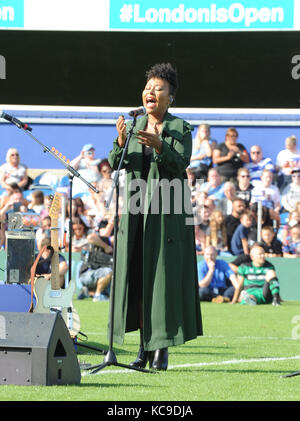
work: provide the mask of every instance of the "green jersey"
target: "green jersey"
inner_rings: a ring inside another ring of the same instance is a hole
[[[239,266],[238,271],[238,275],[244,276],[244,289],[253,288],[263,288],[266,278],[266,273],[270,270],[275,270],[274,266],[270,262],[265,262],[262,266],[258,267],[254,266],[252,261]]]

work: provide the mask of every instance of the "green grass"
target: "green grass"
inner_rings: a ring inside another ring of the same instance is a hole
[[[204,336],[180,346],[169,349],[169,369],[165,372],[160,372],[156,374],[142,373],[111,366],[105,368],[92,376],[89,371],[84,372],[79,386],[24,386],[6,385],[0,387],[0,401],[7,401],[185,401],[299,401],[300,376],[285,378],[281,376],[300,370],[300,342],[296,337],[300,336],[300,302],[284,302],[279,308],[269,305],[251,306],[205,303],[201,303],[204,331]],[[83,343],[89,344],[101,349],[107,349],[108,345],[107,333],[108,309],[108,302],[93,303],[89,300],[73,301],[81,319],[81,329],[88,337],[88,341]],[[135,359],[139,340],[138,331],[126,335],[124,346],[114,346],[118,362],[126,364]],[[94,364],[103,362],[104,355],[79,346],[78,361]]]

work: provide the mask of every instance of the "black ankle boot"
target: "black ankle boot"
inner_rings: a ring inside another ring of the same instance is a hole
[[[149,361],[151,362],[153,353],[152,351],[145,351],[143,347],[141,346],[140,346],[136,360],[130,363],[129,365],[134,367],[141,368],[145,368],[147,364],[148,360]]]
[[[157,370],[167,370],[168,364],[168,348],[163,348],[155,351],[154,352],[152,364],[150,366],[152,369]]]

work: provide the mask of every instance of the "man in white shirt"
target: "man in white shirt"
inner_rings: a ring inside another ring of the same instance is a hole
[[[254,202],[262,201],[262,205],[270,208],[274,209],[275,212],[279,213],[281,205],[280,200],[280,193],[278,187],[272,184],[273,179],[273,175],[271,171],[265,169],[262,174],[261,181],[257,183],[252,191],[251,203],[256,203]]]
[[[291,212],[295,209],[297,202],[300,202],[300,168],[292,170],[292,182],[286,186],[282,193],[282,205],[287,212]]]
[[[254,186],[259,180],[260,182],[263,170],[267,169],[271,171],[273,174],[275,171],[275,167],[272,162],[272,158],[263,158],[262,148],[258,145],[253,145],[250,150],[250,154],[251,162],[248,163],[244,166],[249,169],[250,177],[250,181]]]

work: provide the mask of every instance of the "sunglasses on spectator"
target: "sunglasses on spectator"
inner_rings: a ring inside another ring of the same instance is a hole
[[[11,154],[10,156],[19,156],[19,154],[17,153],[13,153],[15,154]]]
[[[300,178],[300,173],[298,174],[292,174],[292,177],[295,177]]]
[[[259,154],[262,152],[260,151],[251,151],[251,154]]]
[[[248,174],[240,174],[240,177],[244,177],[243,178],[245,177],[248,178],[251,176]]]

